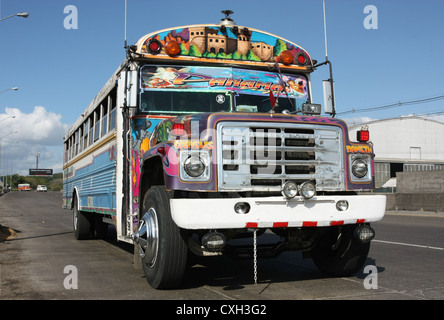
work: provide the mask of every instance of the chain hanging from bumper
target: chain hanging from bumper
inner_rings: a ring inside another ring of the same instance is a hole
[[[253,248],[254,252],[253,256],[254,264],[254,283],[257,284],[257,229],[254,230],[253,239],[254,239],[253,244]]]

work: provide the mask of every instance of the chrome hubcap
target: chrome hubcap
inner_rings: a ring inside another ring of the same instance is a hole
[[[138,244],[139,248],[139,254],[142,259],[147,266],[151,267],[155,264],[157,256],[159,239],[158,236],[158,223],[156,211],[151,207],[143,216],[138,230],[133,237],[134,241]]]

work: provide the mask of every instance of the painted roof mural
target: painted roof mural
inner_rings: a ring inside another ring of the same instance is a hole
[[[164,49],[167,43],[173,40],[180,44],[180,55],[202,58],[228,59],[245,61],[262,62],[277,62],[281,52],[285,50],[290,50],[295,58],[299,53],[303,53],[308,57],[308,53],[303,49],[295,44],[270,34],[264,33],[257,30],[236,26],[231,28],[222,28],[218,25],[197,25],[159,31],[158,33],[150,34],[140,39],[137,44],[138,52],[144,54],[150,54],[147,45],[153,38],[157,40],[162,44],[162,49],[161,53],[165,53]]]

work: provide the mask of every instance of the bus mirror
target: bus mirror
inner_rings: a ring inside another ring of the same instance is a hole
[[[137,76],[137,72],[135,71],[127,71],[127,79],[126,84],[127,92],[127,107],[136,107],[137,105],[137,93],[138,89]]]
[[[334,92],[334,85],[332,81],[328,80],[324,80],[323,83],[324,99],[324,103],[325,113],[328,114],[333,114],[335,109],[334,106],[334,98],[333,100]]]

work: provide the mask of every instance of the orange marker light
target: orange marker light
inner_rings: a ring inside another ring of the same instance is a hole
[[[179,43],[173,40],[174,41],[170,41],[166,44],[165,49],[166,52],[169,56],[174,57],[180,54],[181,52],[181,47]]]
[[[282,51],[279,57],[281,62],[285,65],[289,65],[294,63],[294,57],[290,50],[285,50],[283,51]]]

